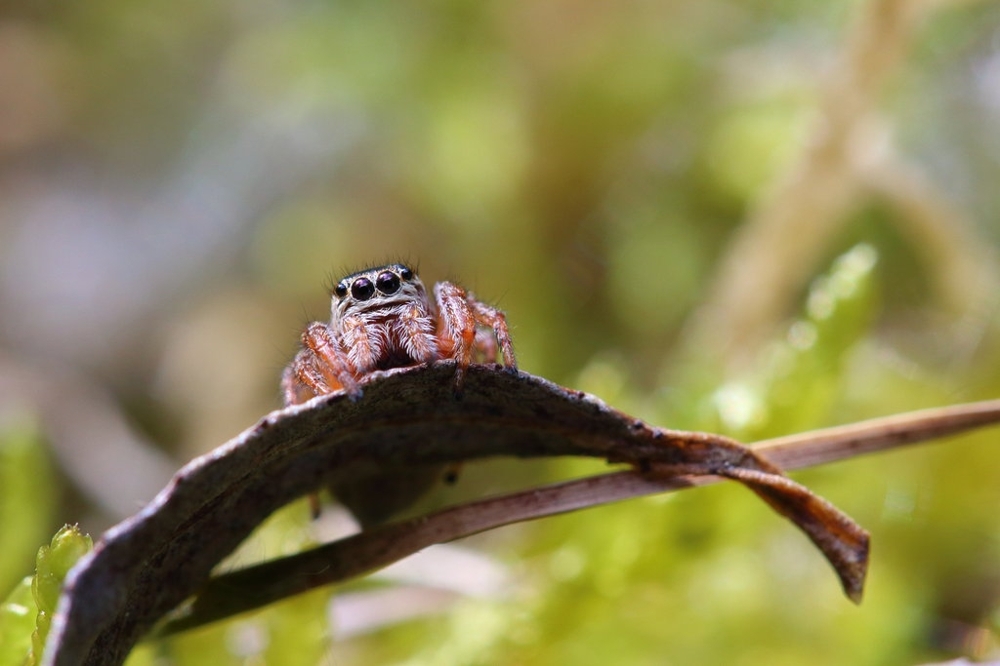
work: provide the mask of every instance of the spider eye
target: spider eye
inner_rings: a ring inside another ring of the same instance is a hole
[[[400,287],[400,279],[396,274],[390,271],[384,271],[377,276],[375,285],[380,292],[387,295],[392,294],[398,291]]]
[[[347,286],[342,283],[338,283],[334,290],[335,295],[339,298],[345,297],[348,291]]]
[[[371,281],[367,278],[361,277],[354,281],[351,287],[351,293],[354,298],[359,301],[364,301],[369,299],[374,294],[375,288]]]
[[[399,275],[404,280],[408,280],[412,279],[414,275],[413,271],[409,268],[404,266],[405,267],[401,267]]]

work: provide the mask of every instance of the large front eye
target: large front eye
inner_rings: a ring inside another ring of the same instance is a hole
[[[354,281],[351,287],[351,293],[354,298],[359,301],[364,301],[369,299],[374,294],[375,288],[371,281],[367,278],[361,277]]]
[[[396,274],[390,271],[386,271],[381,273],[377,276],[375,284],[378,290],[384,294],[389,295],[398,291],[400,287],[400,279]]]

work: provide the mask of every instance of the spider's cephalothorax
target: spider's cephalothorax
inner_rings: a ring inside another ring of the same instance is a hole
[[[356,272],[341,279],[333,289],[330,323],[314,322],[302,333],[302,349],[285,371],[282,384],[286,404],[293,404],[343,388],[353,395],[360,395],[358,381],[373,371],[419,364],[441,359],[455,360],[457,367],[457,386],[461,384],[462,375],[477,354],[486,362],[496,362],[498,348],[505,366],[516,367],[513,349],[503,312],[481,302],[461,287],[448,282],[436,283],[433,304],[423,283],[412,268],[398,263]]]
[[[313,322],[302,333],[302,348],[283,374],[282,388],[286,405],[301,403],[312,397],[343,389],[356,398],[361,395],[359,382],[372,371],[415,365],[443,359],[456,361],[456,389],[460,389],[464,372],[477,356],[485,362],[495,362],[499,351],[505,366],[516,367],[512,344],[503,313],[477,300],[473,295],[455,284],[444,282],[435,284],[433,304],[415,270],[398,263],[355,272],[341,279],[333,288],[331,323]],[[410,504],[441,476],[440,468],[385,471],[341,482],[330,489],[364,525],[376,524]],[[319,510],[314,496],[314,513]]]

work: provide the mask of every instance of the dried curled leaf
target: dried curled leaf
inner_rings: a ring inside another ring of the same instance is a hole
[[[131,648],[163,616],[206,584],[212,569],[276,508],[311,491],[358,475],[493,456],[590,456],[628,464],[663,479],[684,475],[716,475],[740,481],[800,527],[832,562],[849,597],[859,600],[867,563],[868,535],[834,507],[786,477],[770,462],[746,447],[721,436],[659,429],[616,411],[590,395],[562,388],[538,377],[489,366],[472,366],[467,374],[461,399],[453,392],[453,364],[443,363],[376,374],[364,386],[364,396],[355,402],[339,392],[270,414],[232,441],[186,465],[145,509],[108,531],[89,554],[70,573],[45,653],[47,665],[120,664]]]

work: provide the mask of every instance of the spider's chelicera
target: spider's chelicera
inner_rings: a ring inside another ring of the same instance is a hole
[[[356,396],[360,394],[359,381],[373,371],[450,359],[456,361],[456,385],[460,387],[463,374],[475,357],[487,362],[496,362],[499,353],[505,366],[517,367],[504,313],[478,300],[459,285],[441,281],[434,286],[433,303],[422,281],[410,267],[397,263],[356,272],[341,279],[333,289],[330,323],[313,322],[302,333],[302,348],[283,374],[282,388],[286,404],[295,404],[342,388]]]

